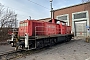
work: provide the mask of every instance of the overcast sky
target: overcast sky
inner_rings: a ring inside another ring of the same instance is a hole
[[[30,17],[31,15],[32,19],[37,19],[35,20],[39,19],[46,18],[50,17],[50,4],[49,0],[0,0],[0,3],[4,5],[5,7],[10,9],[14,11],[15,11],[18,16],[18,20],[20,21],[21,20],[29,19],[29,15]],[[83,1],[79,0],[53,0],[53,6],[54,10],[57,9],[59,9],[65,7],[74,5],[79,4]]]

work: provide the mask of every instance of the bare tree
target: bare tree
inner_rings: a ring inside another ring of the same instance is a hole
[[[4,9],[5,9],[3,5],[0,3],[0,20],[3,14]]]
[[[5,6],[0,3],[0,20],[1,28],[7,27],[12,28],[16,28],[17,26],[16,27],[17,21],[17,14],[14,13],[16,12],[9,10],[11,9],[6,9],[3,7]]]

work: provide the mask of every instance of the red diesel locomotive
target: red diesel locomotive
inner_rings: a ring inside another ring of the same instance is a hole
[[[49,22],[47,22],[36,20],[25,20],[20,22],[19,31],[18,29],[18,34],[14,33],[13,35],[12,33],[12,39],[8,42],[12,43],[12,45],[14,48],[15,46],[17,50],[19,48],[17,47],[24,49],[30,49],[28,50],[33,49],[42,48],[46,46],[51,46],[60,42],[66,42],[71,40],[73,36],[73,34],[71,34],[71,26],[67,26],[66,24],[67,23],[60,20],[53,19]],[[57,22],[58,21],[61,23],[57,24]]]

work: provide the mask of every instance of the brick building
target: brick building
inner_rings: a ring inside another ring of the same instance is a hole
[[[89,32],[87,28],[86,27],[86,26],[90,26],[90,2],[86,2],[88,3],[84,3],[72,6],[59,9],[55,10],[54,11],[54,18],[61,20],[66,21],[68,25],[72,26],[72,30],[75,34],[75,36],[88,36],[89,34]]]
[[[74,32],[75,36],[86,36],[90,35],[88,29],[87,30],[86,26],[90,26],[90,2],[86,2],[88,3],[84,3],[76,5],[63,8],[55,10],[54,11],[54,18],[59,19],[57,20],[62,20],[68,23],[66,24],[72,26],[72,32]],[[45,20],[45,19],[44,18],[44,20]],[[46,20],[47,20],[47,19],[46,18]]]

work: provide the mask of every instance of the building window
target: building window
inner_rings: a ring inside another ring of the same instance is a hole
[[[74,19],[77,19],[86,18],[86,12],[82,13],[74,14]]]
[[[66,15],[61,15],[56,17],[58,18],[56,19],[61,20],[67,20],[68,16]]]
[[[61,20],[65,22],[66,22],[66,23],[69,27],[69,14],[63,14],[65,15],[60,15],[56,17],[57,20]],[[61,22],[56,22],[59,24]]]
[[[60,20],[67,20],[67,16],[61,16],[57,18]]]

